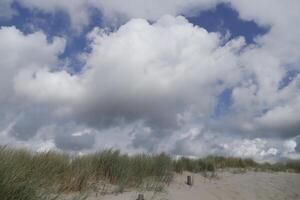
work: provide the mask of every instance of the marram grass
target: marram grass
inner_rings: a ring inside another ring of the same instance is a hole
[[[142,154],[131,156],[119,152],[114,150],[108,150],[92,154],[81,156],[71,156],[66,154],[54,152],[38,153],[33,153],[26,150],[15,150],[4,147],[0,147],[0,200],[51,200],[56,198],[55,194],[71,192],[85,192],[92,183],[105,182],[110,184],[119,186],[119,192],[121,192],[126,188],[140,188],[158,191],[171,181],[174,173],[181,173],[184,171],[197,172],[214,172],[218,169],[229,168],[253,169],[257,171],[287,171],[300,172],[300,161],[291,161],[284,163],[270,164],[268,163],[260,164],[250,159],[246,159],[227,157],[211,156],[201,159],[195,159],[183,158],[176,160],[171,159],[169,155],[163,153],[158,155],[146,154]]]

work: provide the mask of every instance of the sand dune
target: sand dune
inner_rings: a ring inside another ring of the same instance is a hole
[[[214,200],[300,200],[300,174],[288,173],[276,173],[254,172],[239,173],[223,172],[219,172],[217,178],[209,179],[199,174],[192,174],[194,181],[194,185],[189,187],[186,183],[186,176],[190,173],[185,173],[181,175],[176,175],[173,182],[162,192],[154,194],[153,192],[146,192],[130,191],[115,195],[116,194],[102,196],[91,194],[89,195],[88,200],[136,200],[139,192],[145,194],[145,200]]]

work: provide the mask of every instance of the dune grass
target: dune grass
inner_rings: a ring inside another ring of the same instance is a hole
[[[103,182],[118,186],[118,192],[122,192],[126,188],[139,188],[149,190],[159,191],[172,180],[174,172],[181,173],[184,171],[196,172],[214,172],[218,169],[231,168],[254,169],[258,171],[287,171],[300,172],[300,161],[291,161],[284,163],[270,164],[268,163],[260,164],[250,159],[233,158],[229,157],[211,156],[200,159],[196,159],[182,158],[174,161],[170,156],[163,153],[156,155],[141,154],[132,156],[127,155],[114,150],[108,150],[92,154],[81,156],[71,156],[66,154],[54,152],[39,153],[35,153],[24,150],[15,150],[4,147],[0,147],[0,200],[48,200],[57,198],[52,194],[57,194],[71,192],[86,192],[92,184]]]
[[[201,172],[206,172],[204,171],[213,172],[219,169],[234,168],[241,169],[247,169],[257,171],[281,172],[289,172],[300,173],[300,160],[288,160],[284,162],[276,163],[272,164],[268,163],[256,163],[253,159],[247,158],[245,159],[233,157],[211,156],[207,156],[209,157],[196,159],[182,158],[173,162],[174,171],[178,173],[182,173],[184,171],[188,171],[196,173]]]
[[[35,173],[30,167],[27,163],[31,160],[31,156],[29,152],[22,150],[8,150],[2,147],[0,150],[0,200],[31,200],[48,199],[48,196],[46,192],[42,192],[41,185],[37,176],[36,178],[32,178]]]
[[[174,161],[174,168],[175,172],[180,173],[184,171],[188,171],[197,173],[198,172],[208,171],[212,172],[216,170],[216,169],[233,168],[253,168],[258,167],[261,165],[251,159],[244,159],[231,157],[213,156],[209,156],[205,158],[196,159],[182,158],[176,161]]]
[[[87,155],[79,157],[55,152],[39,153],[31,153],[25,150],[14,150],[2,147],[0,149],[0,200],[22,200],[49,199],[49,194],[72,192],[85,192],[88,188],[89,184],[104,181],[111,184],[119,186],[119,192],[122,192],[125,187],[132,187],[136,188],[143,187],[148,190],[160,190],[162,186],[171,181],[172,177],[172,160],[167,154],[151,155],[140,154],[142,155],[129,156],[118,151],[108,150],[101,152]]]

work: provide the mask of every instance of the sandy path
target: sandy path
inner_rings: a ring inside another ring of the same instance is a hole
[[[185,184],[187,173],[181,175],[177,175],[172,183],[167,187],[165,192],[154,195],[150,192],[143,193],[145,196],[145,200],[200,200],[274,200],[300,200],[300,174],[286,173],[273,173],[253,172],[249,172],[241,174],[233,174],[228,172],[218,173],[219,179],[208,179],[198,174],[192,174],[194,181],[194,185],[191,187]],[[138,192],[134,191],[127,192],[117,195],[109,195],[98,197],[92,195],[86,200],[136,200]]]

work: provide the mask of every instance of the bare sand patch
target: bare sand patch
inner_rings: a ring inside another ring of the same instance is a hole
[[[226,171],[224,172],[219,172],[216,178],[207,178],[200,174],[183,173],[182,175],[177,174],[171,184],[165,188],[165,191],[159,193],[138,191],[127,191],[117,194],[110,194],[102,196],[97,195],[94,193],[90,193],[87,200],[136,200],[139,193],[143,193],[146,200],[204,200],[274,200],[300,200],[300,174],[279,172],[278,173],[260,172],[256,172],[234,173]],[[194,182],[194,186],[188,186],[186,183],[186,179],[187,175],[192,175]]]

